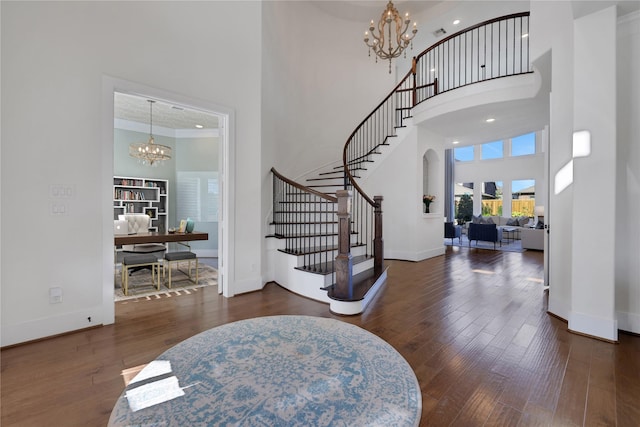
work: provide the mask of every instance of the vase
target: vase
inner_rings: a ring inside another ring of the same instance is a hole
[[[430,212],[429,208],[429,204],[425,203],[424,206],[424,213],[428,213]]]

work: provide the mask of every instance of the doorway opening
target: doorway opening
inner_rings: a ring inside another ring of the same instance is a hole
[[[110,250],[104,250],[105,268],[109,264],[110,278],[103,274],[103,303],[105,324],[115,322],[114,295],[114,267],[118,254],[113,249],[113,230],[110,223],[124,207],[122,202],[116,202],[114,194],[114,176],[139,177],[166,183],[165,205],[151,210],[155,216],[155,231],[167,231],[179,227],[182,216],[186,215],[195,222],[197,230],[207,232],[210,240],[199,242],[190,242],[191,250],[206,264],[218,269],[218,293],[230,296],[229,284],[229,241],[228,236],[230,228],[229,217],[231,187],[228,179],[232,156],[229,147],[229,130],[233,114],[229,109],[132,83],[106,78],[103,87],[105,114],[110,122],[110,127],[105,129],[105,146],[103,154],[108,150],[110,154],[103,157],[103,170],[108,172],[109,192],[107,197],[110,207],[105,218],[103,236],[109,235]],[[159,167],[141,164],[137,159],[129,156],[129,145],[149,138],[152,131],[154,140],[172,147],[172,157]],[[193,189],[196,182],[199,191],[181,195],[180,189]],[[149,100],[154,101],[152,121],[149,112]]]

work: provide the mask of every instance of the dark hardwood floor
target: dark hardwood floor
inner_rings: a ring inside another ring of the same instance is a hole
[[[296,296],[274,284],[267,284],[262,291],[224,299],[211,288],[191,295],[142,302],[124,302],[116,304],[116,324],[5,349],[1,353],[1,426],[105,426],[115,401],[123,390],[127,370],[145,364],[175,344],[197,333],[225,323],[252,317],[281,314],[301,314],[336,318],[363,327],[388,341],[405,357],[415,371],[423,392],[423,412],[421,425],[504,426],[640,426],[640,337],[620,333],[619,344],[612,344],[569,333],[566,324],[546,313],[547,295],[542,289],[542,254],[534,251],[515,253],[448,247],[446,255],[418,263],[389,261],[388,281],[367,311],[358,317],[331,316],[326,305]]]

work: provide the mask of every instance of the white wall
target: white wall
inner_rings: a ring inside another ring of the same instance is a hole
[[[395,74],[388,74],[388,69],[367,55],[367,49],[359,35],[358,22],[340,19],[330,16],[311,2],[294,1],[290,2],[266,2],[263,7],[264,27],[263,58],[264,66],[263,89],[263,136],[265,143],[275,147],[274,153],[265,153],[263,164],[266,172],[273,166],[286,176],[293,178],[329,163],[342,160],[342,149],[349,136],[360,123],[395,86]]]
[[[623,330],[640,333],[640,264],[638,255],[640,244],[640,228],[637,224],[640,210],[640,145],[637,138],[640,133],[640,88],[637,83],[640,72],[640,11],[622,18],[618,28],[617,51],[617,148],[616,217],[615,276],[616,292],[615,296],[618,327]]]
[[[108,278],[109,241],[103,231],[109,203],[100,189],[108,191],[113,159],[103,157],[103,136],[104,116],[113,112],[103,110],[103,77],[110,76],[213,104],[226,106],[233,111],[237,126],[231,130],[238,155],[233,168],[239,172],[231,177],[238,195],[232,208],[242,227],[229,231],[235,246],[231,293],[260,289],[262,282],[260,277],[261,247],[260,209],[255,209],[255,200],[260,200],[260,118],[261,56],[259,36],[261,29],[261,2],[2,2],[2,180],[2,266],[1,273],[3,346],[110,321],[108,297],[103,297],[103,287]],[[53,184],[71,188],[72,194],[65,199],[53,198],[49,186]],[[51,286],[63,287],[62,304],[49,304],[48,292]],[[52,202],[66,206],[65,215],[51,215]],[[238,20],[224,17],[241,17],[241,29]],[[222,42],[232,35],[233,43]]]
[[[638,17],[622,19],[622,23],[615,22],[618,9],[610,3],[603,3],[576,19],[571,2],[532,2],[532,51],[536,60],[551,52],[551,76],[552,84],[549,145],[550,201],[548,209],[550,271],[549,311],[567,320],[571,330],[611,340],[617,340],[617,328],[638,333],[640,329],[640,284],[638,278],[637,247],[639,240],[633,212],[637,211],[638,180],[637,123],[640,88],[634,84],[638,72]],[[573,159],[573,183],[557,195],[552,185],[555,174],[572,160],[572,132],[584,129],[591,130],[592,139],[591,156]],[[616,220],[595,228],[590,217],[602,209]]]
[[[383,195],[382,209],[384,221],[383,232],[385,258],[417,261],[444,254],[443,236],[444,160],[443,138],[421,127],[415,126],[389,142],[395,146],[376,167],[375,172],[360,184],[368,195]],[[439,177],[439,182],[429,182],[429,187],[437,201],[431,205],[431,214],[423,214],[423,157],[428,150],[432,150],[430,156],[433,169],[428,175]]]
[[[571,330],[601,337],[611,340],[617,340],[617,322],[615,318],[614,282],[615,240],[615,221],[607,221],[594,227],[592,218],[584,214],[593,211],[595,199],[599,206],[606,207],[609,215],[615,219],[616,199],[616,133],[616,7],[612,6],[601,11],[574,20],[574,90],[573,131],[588,130],[591,134],[591,151],[587,157],[575,157],[573,161],[573,212],[572,305],[569,326]]]
[[[573,112],[573,21],[571,2],[556,2],[534,1],[531,5],[531,28],[530,33],[532,61],[538,61],[550,50],[552,68],[548,70],[540,70],[551,74],[543,77],[552,80],[552,89],[550,97],[549,168],[549,204],[545,209],[545,219],[550,231],[548,244],[549,254],[549,294],[548,311],[567,320],[571,310],[571,291],[572,287],[571,264],[573,248],[571,242],[572,236],[573,188],[569,187],[559,194],[554,194],[553,183],[555,174],[572,159],[571,143]]]

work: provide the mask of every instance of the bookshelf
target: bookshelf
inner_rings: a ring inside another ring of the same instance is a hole
[[[151,218],[150,227],[150,231],[166,232],[168,228],[168,180],[132,177],[114,176],[113,185],[113,198],[114,220],[118,219],[118,215],[128,213],[143,213],[148,214]]]

